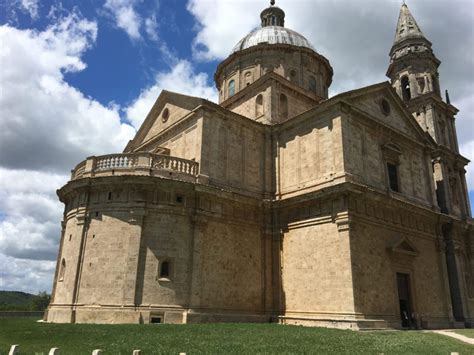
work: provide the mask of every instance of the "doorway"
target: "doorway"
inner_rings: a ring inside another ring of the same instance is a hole
[[[397,278],[399,305],[400,310],[401,324],[403,328],[411,328],[413,323],[412,314],[412,307],[410,287],[410,278],[408,274],[401,273],[397,273]]]

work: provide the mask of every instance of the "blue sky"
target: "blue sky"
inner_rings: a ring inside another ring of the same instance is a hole
[[[264,0],[8,0],[0,3],[0,198],[0,288],[37,292],[43,290],[50,291],[57,253],[63,207],[55,195],[55,190],[67,181],[70,169],[87,156],[120,152],[133,136],[162,89],[217,100],[212,76],[217,65],[240,39],[259,24],[259,12],[270,3]],[[307,37],[317,50],[331,61],[335,73],[330,95],[387,80],[388,53],[392,44],[401,0],[278,0],[277,4],[287,12],[286,25]],[[470,159],[474,159],[474,117],[474,63],[474,12],[471,0],[414,0],[407,2],[423,32],[432,41],[435,54],[443,63],[440,69],[442,89],[449,88],[452,102],[461,110],[456,118],[461,152]],[[470,201],[474,201],[474,169],[469,166]]]

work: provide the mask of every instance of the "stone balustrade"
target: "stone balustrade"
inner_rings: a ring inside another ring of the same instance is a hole
[[[78,164],[71,172],[71,180],[75,180],[88,177],[94,177],[118,175],[134,175],[157,176],[180,179],[187,181],[195,181],[199,173],[199,163],[194,161],[166,155],[143,152],[119,154],[113,154],[101,156],[93,156]]]

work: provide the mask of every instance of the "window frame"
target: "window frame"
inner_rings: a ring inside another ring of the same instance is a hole
[[[160,282],[171,282],[173,279],[174,263],[173,263],[171,258],[165,257],[166,258],[161,258],[161,259],[158,264],[156,280]],[[162,275],[163,269],[163,265],[167,264],[167,275]]]
[[[389,188],[391,192],[401,193],[400,192],[399,164],[397,164],[392,161],[386,161],[385,163],[387,171],[388,183]],[[393,185],[397,185],[395,190]],[[392,170],[391,172],[391,168],[393,168]]]
[[[235,95],[235,80],[233,79],[229,81],[228,86],[228,96],[229,98]]]
[[[383,144],[382,148],[384,163],[384,169],[386,177],[388,191],[392,193],[402,193],[402,189],[400,169],[401,163],[402,150],[394,143],[388,143],[384,145]],[[394,166],[396,174],[396,178],[397,190],[393,189],[392,186],[391,174],[389,170],[389,165]]]

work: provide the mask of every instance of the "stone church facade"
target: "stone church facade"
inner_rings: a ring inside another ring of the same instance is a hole
[[[441,98],[438,77],[439,61],[406,5],[402,5],[387,75],[391,80],[328,98],[333,72],[329,60],[317,53],[306,38],[284,26],[285,13],[273,4],[261,13],[262,26],[244,37],[217,69],[215,78],[220,104],[163,90],[136,135],[121,154],[89,157],[74,168],[70,181],[57,192],[65,206],[61,240],[51,302],[46,315],[48,322],[121,323],[271,322],[357,329],[422,327],[427,328],[473,326],[474,316],[474,231],[464,170],[469,161],[459,154],[455,125],[456,108]]]

